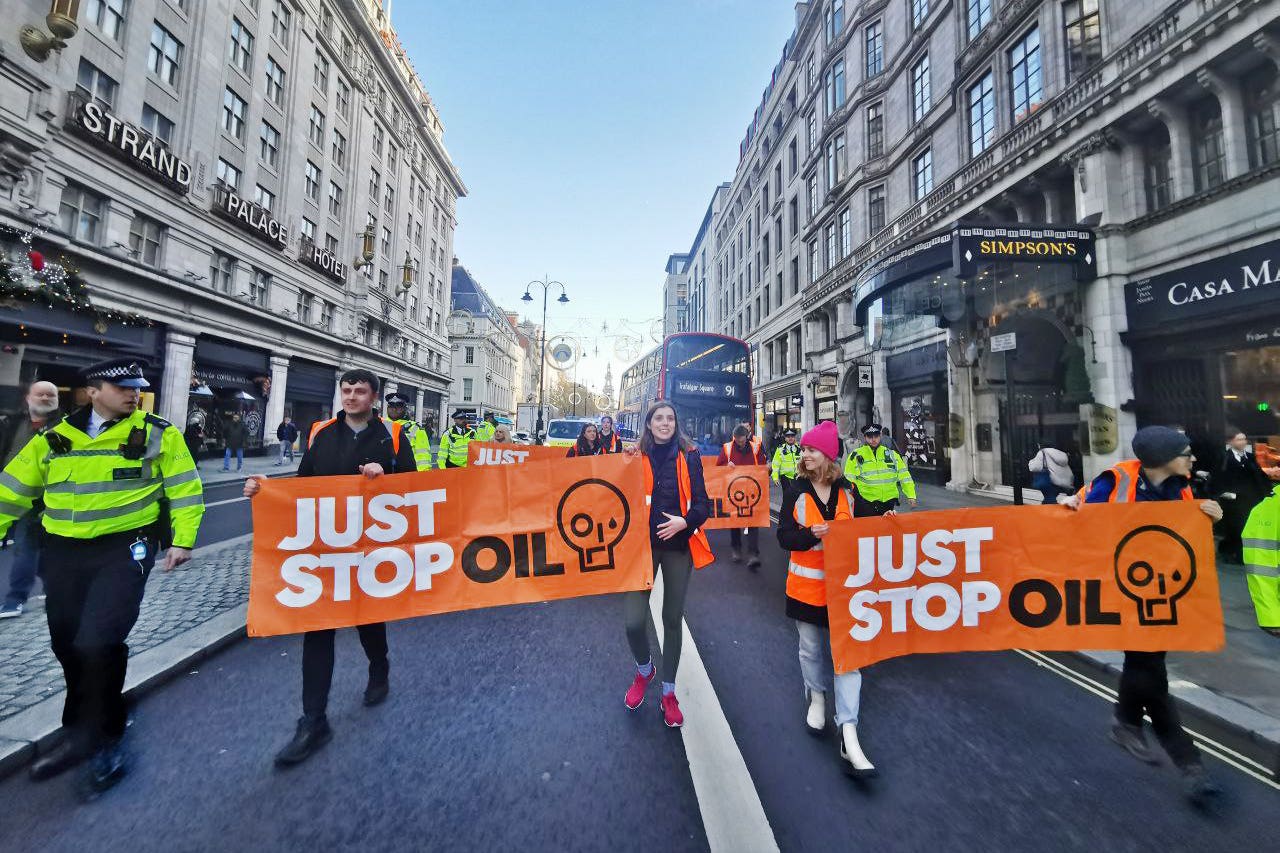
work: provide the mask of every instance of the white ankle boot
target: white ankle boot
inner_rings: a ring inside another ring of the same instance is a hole
[[[826,721],[825,694],[820,691],[808,691],[809,702],[806,714],[806,724],[811,734],[819,734],[825,729]]]
[[[840,758],[847,763],[845,769],[848,774],[858,778],[869,778],[877,775],[876,769],[863,752],[859,742],[856,725],[847,722],[841,726],[840,749]]]

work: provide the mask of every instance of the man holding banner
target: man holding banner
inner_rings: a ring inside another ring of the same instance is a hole
[[[740,465],[748,466],[757,465],[763,466],[767,464],[760,443],[751,438],[751,429],[744,423],[734,428],[732,441],[725,443],[722,447],[716,462],[717,466],[727,466],[731,468]],[[759,545],[759,528],[749,527],[746,530],[746,550],[748,554],[747,567],[755,571],[761,564]],[[730,532],[731,538],[732,558],[734,562],[743,562],[743,529],[735,526]]]
[[[1219,792],[1217,785],[1208,777],[1196,746],[1181,724],[1179,712],[1169,693],[1165,651],[1125,651],[1111,739],[1133,756],[1149,764],[1159,764],[1143,737],[1144,714],[1151,717],[1153,730],[1172,761],[1183,773],[1187,796],[1197,803]],[[1137,460],[1123,461],[1094,479],[1086,492],[1084,503],[1131,503],[1151,501],[1192,501],[1191,480],[1195,458],[1186,434],[1168,427],[1154,426],[1139,430],[1131,443]],[[1215,501],[1201,501],[1200,509],[1215,522],[1221,519],[1223,511]],[[1074,510],[1080,510],[1080,496],[1061,497],[1058,502]],[[1150,573],[1152,569],[1143,563],[1135,565]]]
[[[299,478],[357,474],[370,478],[414,472],[418,469],[411,444],[398,422],[386,422],[372,415],[378,389],[377,376],[364,369],[347,371],[339,380],[342,410],[336,418],[316,424],[296,474]],[[303,762],[333,737],[327,719],[327,702],[333,674],[335,635],[334,629],[306,631],[303,642],[303,712],[293,739],[276,756],[276,766],[289,766]],[[389,693],[389,665],[385,622],[357,625],[360,641],[369,662],[368,682],[363,699],[365,706],[379,705]],[[251,499],[261,490],[261,474],[246,480],[243,494]]]

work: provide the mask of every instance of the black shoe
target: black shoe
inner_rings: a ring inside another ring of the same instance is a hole
[[[1156,765],[1161,763],[1160,759],[1147,744],[1142,726],[1137,726],[1125,723],[1118,719],[1114,719],[1110,734],[1110,739],[1135,758],[1147,764]]]
[[[333,734],[325,717],[315,719],[304,716],[299,720],[295,736],[275,757],[275,764],[280,767],[296,765],[304,761],[331,740]]]
[[[1182,767],[1184,793],[1192,804],[1199,806],[1206,805],[1221,792],[1221,788],[1210,778],[1202,765],[1198,763]]]
[[[97,750],[88,763],[81,787],[81,798],[87,801],[95,799],[118,783],[128,774],[128,757],[121,741],[117,740],[107,744]]]
[[[737,563],[741,563],[743,559],[742,553],[738,550],[734,549],[731,556],[733,562]]]
[[[88,751],[68,738],[59,744],[46,754],[40,757],[30,765],[29,773],[32,780],[37,781],[42,781],[50,779],[83,762],[88,756]]]
[[[379,677],[371,675],[363,696],[363,704],[367,707],[375,706],[380,704],[385,701],[388,696],[389,690],[389,680],[386,675]]]
[[[754,554],[748,559],[747,564],[748,569],[755,571],[761,566],[762,562],[758,554]]]

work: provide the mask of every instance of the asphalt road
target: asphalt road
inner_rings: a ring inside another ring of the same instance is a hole
[[[242,497],[243,481],[231,481],[204,486],[204,496],[206,508],[197,542],[197,547],[202,547],[242,535],[251,529],[250,502]]]
[[[294,638],[242,641],[144,699],[130,735],[136,766],[128,781],[93,805],[76,802],[69,777],[38,785],[19,775],[0,783],[0,829],[5,847],[76,851],[319,850],[700,850],[709,847],[700,808],[719,796],[716,784],[695,793],[681,734],[661,726],[653,692],[635,714],[621,705],[631,674],[618,599],[597,598],[441,616],[391,625],[393,697],[378,709],[360,707],[365,663],[353,631],[341,632],[330,713],[335,740],[310,762],[287,772],[274,771],[271,756],[290,736],[300,706],[299,641]],[[780,849],[827,851],[873,846],[891,850],[1250,850],[1275,833],[1276,791],[1211,759],[1208,766],[1226,790],[1220,807],[1206,813],[1183,803],[1175,771],[1138,764],[1105,739],[1110,710],[1106,702],[1012,653],[918,657],[888,662],[866,669],[861,728],[865,750],[881,769],[881,779],[860,785],[842,775],[833,736],[816,740],[806,733],[793,627],[783,614],[784,563],[771,535],[766,535],[764,569],[719,563],[696,576],[686,619]],[[716,549],[727,552],[727,536],[713,533]]]

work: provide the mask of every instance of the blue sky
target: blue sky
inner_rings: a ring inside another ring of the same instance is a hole
[[[660,292],[667,255],[688,249],[717,182],[732,180],[740,141],[794,23],[794,4],[777,0],[510,0],[503,2],[401,0],[393,5],[393,24],[440,110],[447,147],[470,192],[459,204],[456,255],[500,304],[521,311],[525,283],[547,275],[566,284],[571,303],[549,309],[549,334],[578,332],[591,352],[599,323],[660,317]],[[614,341],[600,340],[600,357],[583,362],[581,378],[600,382]]]

